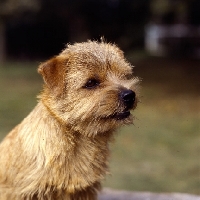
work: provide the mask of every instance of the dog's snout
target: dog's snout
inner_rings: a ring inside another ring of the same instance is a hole
[[[125,105],[127,109],[131,109],[132,108],[135,101],[135,97],[136,95],[134,94],[136,93],[131,90],[127,90],[129,89],[121,91],[120,95],[121,99]]]

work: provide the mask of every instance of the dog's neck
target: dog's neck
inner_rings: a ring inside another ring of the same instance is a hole
[[[36,107],[24,121],[22,126],[24,130],[20,131],[20,134],[26,134],[26,140],[22,141],[22,147],[27,154],[27,159],[34,170],[35,175],[34,179],[35,188],[39,188],[44,187],[46,191],[51,190],[52,186],[57,190],[65,190],[71,193],[77,190],[84,189],[102,179],[107,171],[107,160],[109,152],[109,142],[113,133],[109,133],[102,135],[96,135],[94,138],[85,136],[76,132],[68,131],[68,127],[65,125],[61,125],[40,101]],[[24,180],[26,185],[32,184],[33,180],[26,178]],[[41,180],[49,180],[45,183]],[[36,120],[26,123],[32,119]],[[25,127],[28,123],[30,127]],[[29,173],[27,168],[27,173]]]

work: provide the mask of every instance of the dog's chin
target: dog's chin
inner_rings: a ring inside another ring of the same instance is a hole
[[[115,114],[110,117],[117,120],[124,120],[130,117],[131,114],[130,111],[123,111],[125,112],[115,113]]]
[[[117,127],[118,127],[124,124],[132,124],[133,122],[134,117],[132,115],[130,111],[129,110],[127,111],[119,112],[115,112],[115,113],[105,118],[107,119],[104,119],[108,122],[112,122],[110,123],[112,124]]]
[[[109,115],[105,116],[100,116],[97,118],[93,117],[93,118],[90,116],[89,118],[82,120],[82,122],[81,124],[79,119],[78,121],[77,119],[71,120],[68,119],[68,122],[70,122],[70,125],[73,130],[78,132],[89,137],[93,137],[100,134],[106,133],[110,131],[112,132],[121,126],[126,125],[133,124],[133,122],[134,118],[129,110],[126,110],[124,111],[115,112]],[[79,122],[79,123],[77,123],[75,122]],[[93,119],[92,121],[91,118]]]

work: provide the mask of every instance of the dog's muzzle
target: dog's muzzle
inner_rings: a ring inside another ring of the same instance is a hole
[[[123,103],[125,107],[125,110],[129,110],[133,108],[135,101],[135,92],[132,92],[134,91],[127,89],[125,89],[121,91],[120,94],[120,98]]]
[[[134,104],[136,100],[136,96],[135,92],[134,92],[131,90],[128,89],[124,89],[119,93],[119,97],[124,106],[124,110],[123,111],[118,113],[118,112],[113,115],[112,114],[112,118],[114,118],[118,120],[122,120],[129,117],[130,115],[130,111],[134,106]]]

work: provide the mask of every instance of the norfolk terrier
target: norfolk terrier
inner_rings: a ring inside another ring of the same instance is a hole
[[[114,132],[119,126],[133,123],[133,117],[130,110],[135,108],[138,101],[137,85],[139,79],[133,76],[133,67],[125,60],[123,52],[115,45],[102,42],[89,41],[84,43],[76,43],[73,45],[69,45],[58,55],[40,65],[37,71],[42,75],[44,82],[43,90],[39,97],[38,103],[31,113],[18,125],[10,132],[0,145],[0,200],[95,200],[100,189],[100,182],[108,171],[109,143],[110,143]]]

